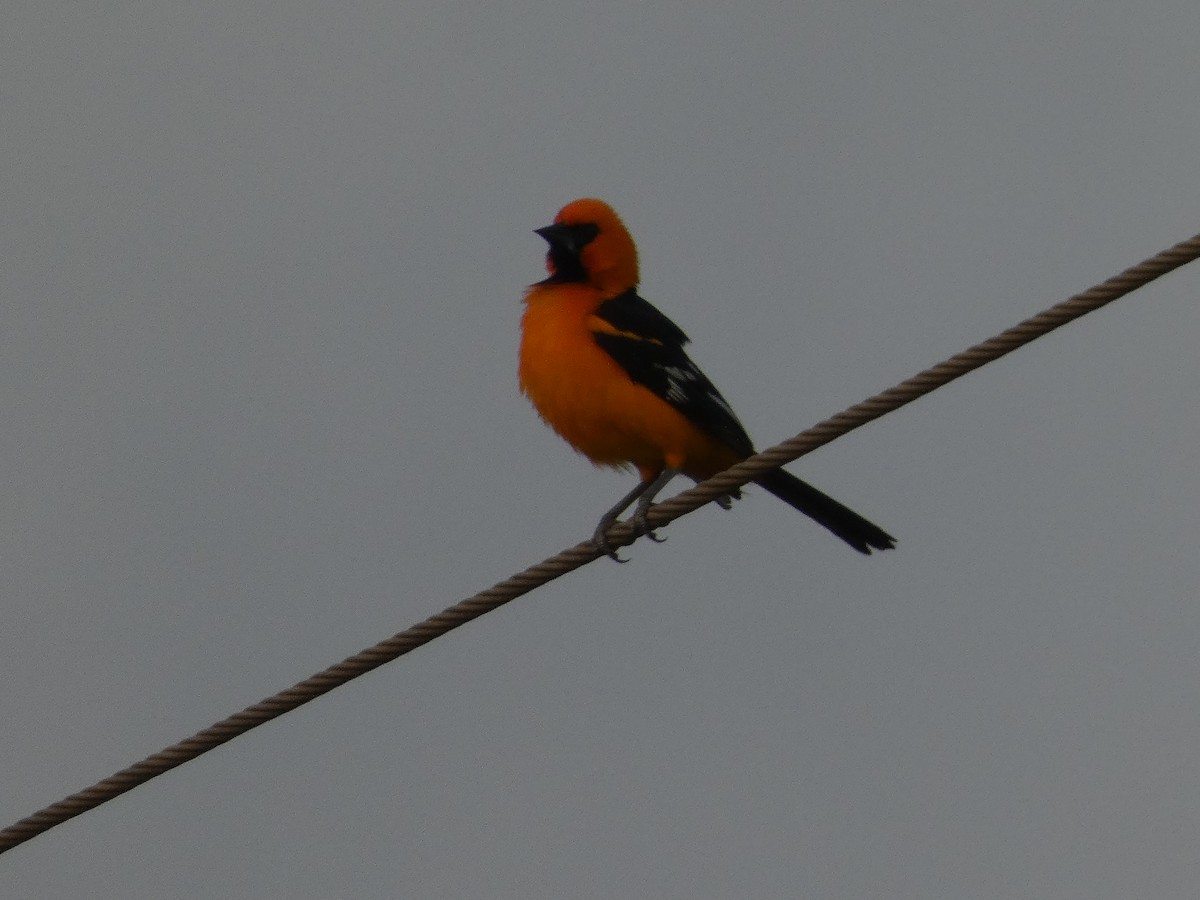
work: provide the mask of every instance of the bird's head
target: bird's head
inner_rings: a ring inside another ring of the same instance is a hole
[[[606,203],[597,199],[586,198],[573,201],[560,210],[553,224],[536,230],[549,244],[546,264],[550,283],[585,283],[613,296],[635,287],[639,279],[636,247],[626,227],[614,210]]]

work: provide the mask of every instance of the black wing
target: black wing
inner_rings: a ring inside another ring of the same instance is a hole
[[[694,423],[741,455],[753,454],[752,442],[725,399],[682,349],[688,340],[685,333],[654,306],[631,290],[602,304],[595,312],[596,317],[611,326],[613,330],[593,330],[596,341],[627,373],[634,382],[645,387],[664,400]]]

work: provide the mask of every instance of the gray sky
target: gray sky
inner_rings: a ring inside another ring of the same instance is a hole
[[[543,273],[539,227],[577,195],[603,196],[623,214],[642,250],[644,293],[692,335],[694,355],[766,446],[1200,229],[1197,3],[805,4],[291,3],[222,0],[181,4],[11,4],[0,37],[0,298],[0,592],[4,605],[0,816],[6,825],[583,537],[630,480],[593,469],[542,426],[514,386],[520,292]],[[674,524],[665,545],[637,544],[626,567],[600,562],[1,857],[0,897],[228,898],[1170,898],[1195,896],[1200,826],[1200,492],[1196,471],[1200,272],[1194,266],[836,443],[792,467],[900,538],[897,552],[865,560],[763,492]]]

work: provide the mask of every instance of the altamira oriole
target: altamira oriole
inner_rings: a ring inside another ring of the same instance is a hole
[[[519,368],[519,385],[547,424],[595,465],[638,469],[641,483],[602,517],[592,537],[597,546],[617,558],[605,536],[619,515],[636,501],[634,523],[653,539],[645,518],[656,494],[678,473],[702,481],[754,453],[753,444],[727,402],[683,350],[688,339],[682,330],[636,292],[639,279],[637,248],[624,224],[612,208],[598,199],[579,199],[562,208],[552,224],[535,231],[548,242],[547,278],[531,286],[525,296]],[[861,553],[894,548],[895,539],[874,524],[786,471],[776,469],[755,481],[765,489],[819,523]]]

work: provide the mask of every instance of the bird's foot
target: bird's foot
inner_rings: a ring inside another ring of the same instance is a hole
[[[611,559],[619,563],[624,563],[629,561],[620,557],[618,551],[609,543],[607,533],[616,520],[615,516],[611,517],[605,516],[597,526],[592,537],[592,542],[597,549],[601,551]]]
[[[647,516],[652,503],[648,500],[643,502],[639,502],[635,510],[632,520],[636,533],[645,536],[656,543],[662,543],[666,541],[667,537],[659,537],[656,533],[649,525]]]

